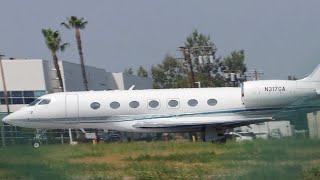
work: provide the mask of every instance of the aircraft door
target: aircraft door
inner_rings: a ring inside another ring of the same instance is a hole
[[[66,118],[70,119],[70,121],[78,121],[79,111],[79,102],[78,95],[74,94],[69,94],[68,96],[67,94],[65,98],[66,102]]]

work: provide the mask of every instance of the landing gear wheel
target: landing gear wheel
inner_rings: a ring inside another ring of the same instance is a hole
[[[35,148],[39,148],[41,144],[41,139],[42,135],[46,132],[46,129],[37,129],[36,132],[36,134],[32,142],[33,147]]]
[[[39,148],[40,146],[40,142],[38,141],[34,141],[33,144],[34,149],[35,148]]]

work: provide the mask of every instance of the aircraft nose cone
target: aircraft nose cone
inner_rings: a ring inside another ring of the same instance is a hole
[[[9,123],[11,121],[10,116],[11,115],[8,115],[2,119],[2,122],[7,123]]]

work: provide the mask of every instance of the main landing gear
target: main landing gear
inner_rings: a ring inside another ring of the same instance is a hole
[[[34,138],[33,139],[32,144],[34,148],[39,148],[41,143],[41,138],[43,135],[47,130],[48,129],[37,129],[36,132],[36,134]]]

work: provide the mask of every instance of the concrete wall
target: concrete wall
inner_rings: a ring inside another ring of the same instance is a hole
[[[319,139],[320,139],[320,111],[316,112],[310,113],[307,114],[308,123],[309,133],[310,138]]]
[[[18,59],[14,60],[2,60],[3,67],[7,90],[9,91],[22,90],[47,90],[47,85],[45,81],[44,69],[43,60],[39,59],[35,59],[21,60]],[[3,90],[3,87],[2,78],[0,78],[0,89]]]
[[[2,62],[4,71],[4,75],[7,89],[7,91],[43,91],[48,92],[50,87],[46,82],[48,78],[45,73],[46,65],[46,61],[39,59],[17,59],[11,60],[4,59]],[[10,104],[9,106],[11,113],[25,106],[25,104]],[[0,112],[7,112],[6,105],[2,104],[0,106]],[[1,74],[0,75],[0,91],[3,91],[3,84]]]

